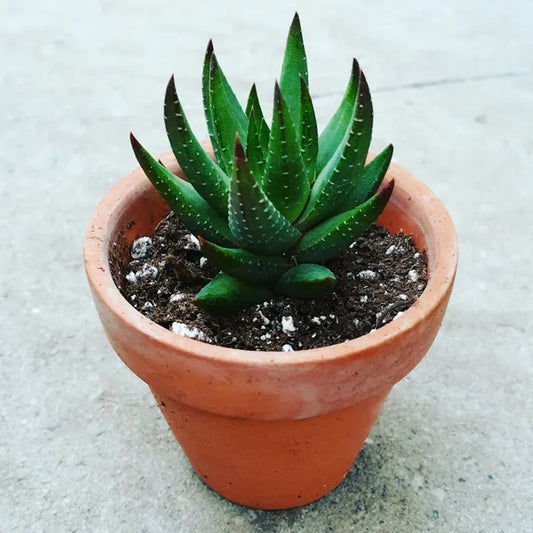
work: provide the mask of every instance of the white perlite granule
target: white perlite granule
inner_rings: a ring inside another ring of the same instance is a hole
[[[180,322],[173,322],[171,327],[171,331],[177,334],[194,339],[205,341],[209,340],[206,335],[195,327],[192,328],[185,324]]]
[[[191,234],[187,234],[186,237],[188,241],[184,246],[184,249],[200,251],[200,244],[198,240],[195,236]]]
[[[137,277],[150,277],[155,279],[158,275],[158,271],[157,267],[147,263],[146,263],[142,265],[142,270],[136,273]]]
[[[369,280],[373,280],[376,278],[376,274],[374,271],[370,270],[365,270],[358,273],[358,277],[361,279]]]
[[[294,325],[293,317],[291,316],[283,316],[281,320],[282,328],[283,332],[286,333],[292,332],[296,331],[296,327]]]
[[[152,246],[152,239],[149,237],[140,237],[133,242],[131,249],[131,256],[133,260],[142,259],[146,258],[151,250]]]
[[[418,275],[417,271],[413,269],[408,272],[408,278],[410,282],[414,282],[418,281]]]
[[[287,352],[292,352],[294,351],[293,347],[289,344],[284,344],[282,347],[282,351]]]
[[[172,302],[176,302],[183,301],[186,297],[186,295],[182,293],[176,293],[172,295],[171,294],[169,301]]]
[[[137,282],[137,277],[135,273],[133,272],[129,272],[125,277],[128,282],[133,283]]]
[[[394,321],[395,320],[401,317],[401,316],[405,313],[401,311],[399,312],[394,316],[392,320]]]
[[[391,245],[386,251],[385,254],[387,255],[391,255],[394,251],[396,247],[395,245]]]
[[[368,300],[368,296],[366,295],[362,295],[360,298],[360,303],[366,303]]]
[[[199,264],[200,268],[204,268],[208,261],[206,257],[201,257],[199,261]]]
[[[398,295],[398,298],[404,301],[407,301],[408,300],[408,296],[407,295],[402,293]]]

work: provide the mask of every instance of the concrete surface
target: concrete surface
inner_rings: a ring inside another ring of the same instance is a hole
[[[0,451],[0,531],[229,532],[533,532],[532,346],[533,330],[531,175],[533,100],[533,3],[528,1],[360,2],[349,1],[191,2],[85,2],[4,0],[0,5],[1,236]],[[199,137],[205,134],[199,89],[202,57],[208,38],[213,36],[222,66],[242,99],[252,81],[258,81],[262,100],[270,103],[274,78],[278,76],[286,31],[295,8],[300,12],[310,61],[311,87],[323,127],[344,91],[353,54],[360,58],[374,93],[376,150],[393,140],[397,160],[430,185],[446,204],[457,226],[461,248],[460,267],[455,293],[441,334],[422,365],[395,388],[356,465],[344,483],[328,497],[304,508],[282,512],[257,512],[228,503],[206,488],[195,476],[164,423],[146,387],[123,366],[107,344],[92,305],[81,262],[82,235],[93,208],[109,187],[135,165],[126,137],[131,128],[154,153],[167,150],[162,118],[162,96],[168,76],[175,71],[180,95]]]

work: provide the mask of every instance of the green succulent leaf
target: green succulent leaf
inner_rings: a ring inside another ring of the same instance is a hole
[[[218,143],[215,134],[215,129],[211,109],[212,111],[210,81],[210,75],[211,57],[214,53],[214,49],[212,40],[209,40],[204,59],[202,75],[202,96],[205,116],[211,143],[216,161],[218,162],[222,159],[219,152]]]
[[[280,81],[281,91],[293,116],[294,124],[300,123],[300,75],[308,86],[308,72],[306,56],[299,17],[296,12],[292,22],[287,39]]]
[[[393,155],[393,145],[390,144],[368,164],[365,166],[352,189],[347,195],[342,210],[348,210],[368,200],[378,189],[383,180],[388,169]]]
[[[251,171],[238,135],[235,144],[234,170],[230,184],[229,209],[229,227],[237,243],[242,247],[253,252],[269,255],[282,253],[295,244],[301,235],[277,209],[258,185]]]
[[[290,261],[286,258],[281,256],[267,256],[255,254],[241,249],[229,248],[222,247],[204,240],[200,238],[200,245],[204,256],[208,259],[211,264],[228,274],[238,279],[252,283],[263,283],[278,277],[286,271],[291,265]]]
[[[318,150],[318,138],[317,123],[314,109],[311,97],[306,83],[302,76],[300,79],[300,109],[301,118],[299,125],[298,137],[300,142],[302,157],[305,170],[310,185],[314,182],[315,178],[316,163]]]
[[[251,305],[257,304],[269,299],[273,296],[266,286],[247,283],[226,274],[221,273],[208,284],[201,289],[194,299],[194,303],[199,307],[209,312],[216,314],[234,312]]]
[[[257,181],[260,182],[263,174],[267,156],[270,131],[263,115],[259,102],[255,85],[254,83],[250,92],[246,112],[249,121],[246,154],[251,169]]]
[[[327,220],[311,230],[300,240],[291,253],[299,261],[324,261],[335,256],[344,250],[361,235],[378,217],[385,207],[392,193],[394,185],[394,179],[388,185],[364,203],[351,210]]]
[[[196,191],[191,184],[175,175],[155,160],[141,145],[131,133],[130,138],[133,150],[140,165],[155,188],[169,206],[179,217],[188,230],[222,246],[232,246],[233,242],[232,236],[227,223]]]
[[[319,174],[334,154],[342,141],[350,124],[358,92],[359,73],[360,69],[357,61],[354,57],[349,82],[340,105],[336,112],[320,135],[317,162],[317,174]]]
[[[227,218],[227,208],[229,185],[229,179],[203,149],[192,131],[186,118],[175,88],[174,76],[172,76],[168,84],[165,98],[164,109],[165,126],[172,150],[187,179],[202,197],[223,216]]]
[[[246,144],[248,124],[248,120],[233,91],[228,83],[218,62],[215,54],[212,50],[210,56],[207,90],[208,94],[205,98],[209,110],[205,112],[211,139],[213,145],[218,164],[227,175],[231,175],[233,159],[233,146],[236,132]]]
[[[331,291],[336,282],[335,275],[326,266],[309,263],[305,263],[293,267],[282,275],[273,286],[273,290],[278,294],[291,297],[302,298],[314,298],[322,296]]]
[[[350,125],[341,144],[319,175],[312,189],[309,201],[297,225],[299,229],[306,230],[327,218],[343,211],[342,207],[347,197],[360,196],[356,191],[360,183],[359,178],[364,165],[370,144],[372,127],[372,107],[369,90],[364,75],[360,70],[360,79],[358,83],[359,92],[353,111]],[[350,208],[354,207],[358,204],[350,204]]]
[[[306,175],[304,164],[296,131],[286,103],[281,93],[279,85],[275,83],[274,110],[266,167],[261,183],[261,187],[268,197],[283,216],[291,223],[299,216],[308,200],[310,189],[309,181]]]

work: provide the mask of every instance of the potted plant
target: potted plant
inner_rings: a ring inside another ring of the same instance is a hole
[[[428,350],[439,329],[452,288],[457,264],[457,245],[453,225],[444,207],[429,189],[392,161],[391,145],[365,165],[371,135],[372,109],[367,82],[356,61],[341,106],[319,138],[307,80],[307,68],[299,21],[296,14],[289,33],[280,83],[276,84],[272,127],[266,125],[254,87],[244,112],[223,75],[210,42],[203,70],[204,104],[215,159],[207,144],[200,145],[190,130],[171,77],[165,99],[165,122],[173,154],[154,159],[132,135],[132,145],[140,166],[115,185],[98,206],[87,231],[84,250],[85,266],[96,307],[109,341],[126,365],[149,385],[165,417],[196,472],[210,487],[229,500],[248,506],[267,509],[291,508],[319,499],[339,484],[352,466],[392,386],[414,368]],[[399,318],[359,338],[321,348],[290,351],[249,351],[214,345],[168,331],[136,310],[120,293],[117,271],[128,255],[129,246],[141,235],[152,235],[171,207],[183,223],[197,237],[206,259],[222,271],[195,296],[195,304],[209,313],[231,313],[279,294],[294,298],[316,298],[326,295],[336,283],[335,274],[322,263],[343,251],[376,220],[392,234],[404,230],[427,255],[428,284],[416,302]]]

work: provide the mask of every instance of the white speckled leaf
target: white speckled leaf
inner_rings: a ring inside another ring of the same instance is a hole
[[[250,169],[242,146],[238,137],[235,144],[235,151],[234,170],[230,184],[229,209],[229,227],[236,241],[242,247],[250,251],[262,254],[271,255],[282,253],[295,244],[301,235],[275,207],[258,185]]]
[[[223,246],[233,246],[232,236],[227,223],[195,190],[191,184],[175,175],[157,162],[140,144],[132,134],[130,137],[133,150],[138,161],[150,181],[168,205],[179,217],[188,230],[197,235]]]
[[[169,82],[167,88],[164,107],[165,115],[165,125],[172,150],[187,179],[201,196],[224,217],[227,218],[227,208],[229,184],[229,179],[203,149],[191,130],[176,92],[173,76]]]

